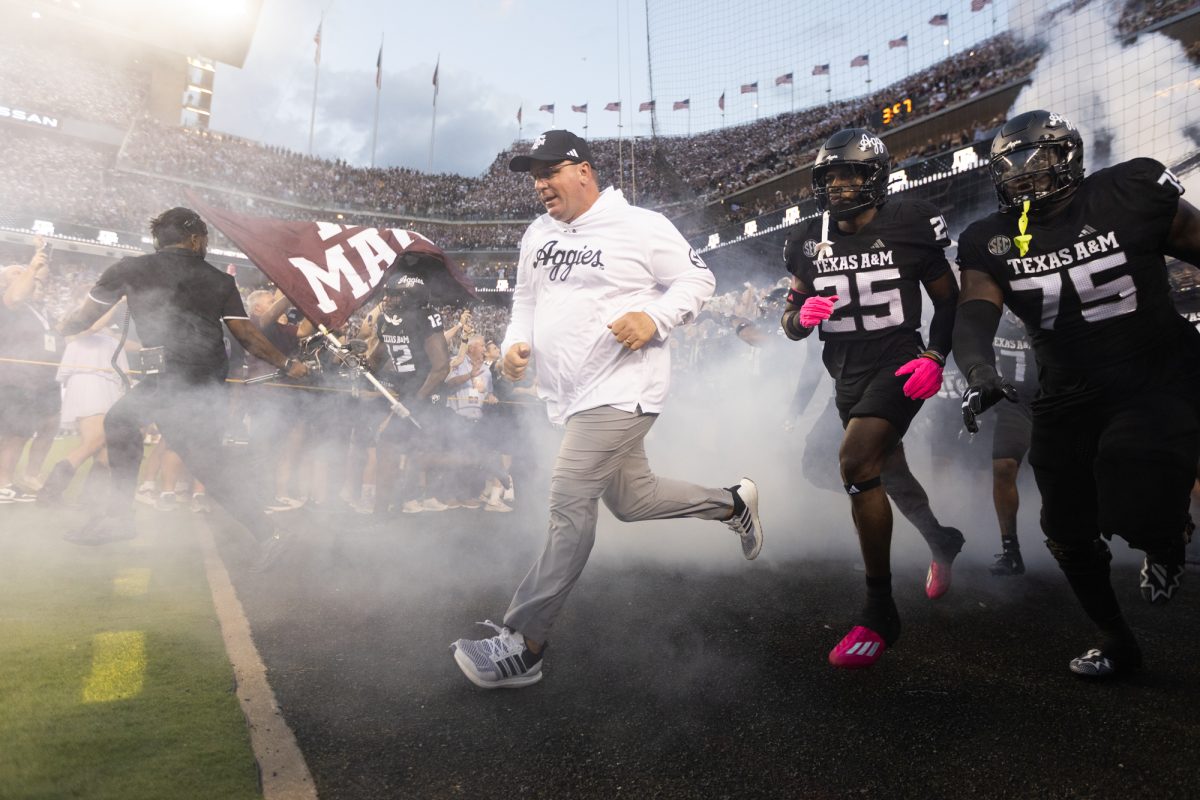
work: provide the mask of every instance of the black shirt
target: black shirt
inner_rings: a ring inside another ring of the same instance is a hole
[[[164,347],[164,374],[189,380],[223,380],[228,372],[228,359],[223,338],[222,320],[248,318],[234,279],[205,261],[202,256],[179,248],[168,248],[152,254],[123,259],[105,270],[89,294],[93,301],[111,306],[123,296],[127,298],[131,315],[137,326],[141,343],[144,348]]]
[[[424,383],[433,366],[426,352],[425,342],[431,335],[444,336],[441,315],[430,307],[396,309],[392,311],[381,308],[376,321],[376,332],[387,356],[380,376],[399,397],[413,397]]]
[[[1047,221],[1029,214],[1030,249],[1022,257],[1011,238],[1018,234],[1017,215],[996,212],[970,225],[960,236],[958,262],[962,268],[987,272],[1000,286],[1005,304],[1024,322],[1037,354],[1041,395],[1034,408],[1047,410],[1103,398],[1118,399],[1174,371],[1200,369],[1200,334],[1173,310],[1163,252],[1182,189],[1174,175],[1156,160],[1139,158],[1104,169],[1086,178],[1065,210]]]
[[[835,379],[867,371],[901,351],[908,357],[915,357],[923,347],[920,334],[922,311],[921,284],[932,282],[951,270],[943,252],[950,242],[944,217],[936,207],[922,200],[893,198],[880,207],[872,220],[853,234],[842,233],[831,220],[829,234],[832,244],[832,257],[822,258],[818,251],[823,220],[818,216],[792,231],[785,246],[784,258],[788,271],[818,295],[835,295],[839,298],[830,318],[819,325],[820,338],[825,342],[823,360]]]
[[[1037,360],[1030,340],[1023,324],[1010,310],[1005,310],[993,342],[996,358],[998,372],[1016,388],[1022,402],[1030,402],[1037,391]]]

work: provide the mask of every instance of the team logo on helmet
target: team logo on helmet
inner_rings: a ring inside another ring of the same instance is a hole
[[[1065,125],[1070,130],[1074,130],[1075,127],[1066,116],[1055,113],[1050,113],[1048,118],[1047,125],[1050,127],[1055,127],[1060,124]]]
[[[802,250],[805,256],[809,258],[813,258],[816,256],[818,249],[818,243],[812,239],[808,239],[803,243]]]
[[[995,256],[1002,256],[1008,253],[1012,246],[1012,241],[1008,236],[1002,235],[996,235],[989,240],[987,246],[989,253]]]
[[[424,287],[425,283],[420,277],[410,274],[403,273],[393,276],[386,286],[387,290],[402,291]]]
[[[876,136],[871,136],[866,133],[863,133],[858,146],[862,152],[872,151],[876,154],[880,154],[884,152],[885,148],[884,144],[880,138]]]

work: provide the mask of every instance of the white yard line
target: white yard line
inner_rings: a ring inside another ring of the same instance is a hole
[[[264,800],[316,800],[317,795],[313,781],[293,733],[283,717],[267,679],[265,666],[252,639],[249,624],[208,526],[199,520],[195,526],[204,554],[205,568],[227,653],[233,667],[238,698],[249,728],[252,749],[259,764]]]

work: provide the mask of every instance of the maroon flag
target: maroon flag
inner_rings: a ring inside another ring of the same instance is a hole
[[[985,7],[991,3],[991,0],[972,0],[971,5],[971,11],[974,12],[982,11]]]
[[[948,14],[944,13],[933,16],[929,21],[929,24],[935,26],[948,26],[949,23]]]
[[[522,118],[523,106],[519,106],[518,111],[516,115],[516,118],[520,126],[522,123]]]
[[[655,109],[655,101],[651,100],[640,103],[639,108],[639,112],[652,111]]]
[[[555,104],[544,104],[539,107],[539,111],[554,114],[555,108]]]
[[[316,46],[314,57],[314,63],[318,65],[320,64],[321,56],[321,47],[322,35],[323,19],[322,19],[314,36],[313,40]]]
[[[381,44],[377,58],[377,68],[376,72],[375,83],[377,90],[381,90],[382,76],[382,44]]]
[[[856,57],[850,62],[850,67],[860,67],[869,65],[869,54],[864,54]]]
[[[749,84],[745,84],[741,85],[740,89],[740,93],[757,93],[758,89],[758,82],[756,81]]]
[[[440,87],[439,81],[440,59],[440,53],[435,64],[435,70],[432,77],[432,84],[434,88],[433,103],[435,107]]]
[[[682,101],[676,101],[673,103],[672,110],[683,110],[685,109],[690,110],[690,98]]]
[[[830,64],[826,63],[827,64],[815,65],[814,66],[811,73],[813,76],[826,75],[830,75]]]
[[[615,101],[613,102],[609,102],[605,107],[605,111],[614,111],[619,112],[621,109],[621,101]]]
[[[580,113],[588,113],[588,104],[586,103],[581,105],[572,105],[571,107],[573,112]]]
[[[894,39],[888,41],[889,50],[890,49],[908,46],[908,35],[904,35],[898,38]]]
[[[334,329],[341,326],[356,310],[367,302],[388,271],[404,269],[399,263],[405,254],[424,254],[435,258],[423,259],[417,273],[425,281],[436,301],[460,303],[476,299],[473,284],[442,249],[418,232],[395,228],[383,229],[318,221],[302,222],[244,215],[207,206],[189,197],[197,211],[232,241],[313,323]]]
[[[719,98],[718,103],[719,109],[724,112],[725,108],[725,92],[723,91]]]

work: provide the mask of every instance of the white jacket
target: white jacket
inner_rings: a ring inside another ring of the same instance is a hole
[[[670,354],[666,339],[675,326],[692,321],[715,290],[715,279],[699,256],[664,215],[630,205],[619,190],[608,187],[589,210],[570,223],[560,223],[545,213],[530,225],[522,240],[511,319],[501,350],[506,353],[514,343],[529,342],[536,364],[538,393],[546,402],[549,419],[558,425],[577,412],[606,405],[633,412],[639,405],[644,413],[659,413],[665,404],[670,378]],[[629,311],[645,311],[657,326],[657,337],[635,353],[622,346],[606,326]]]

